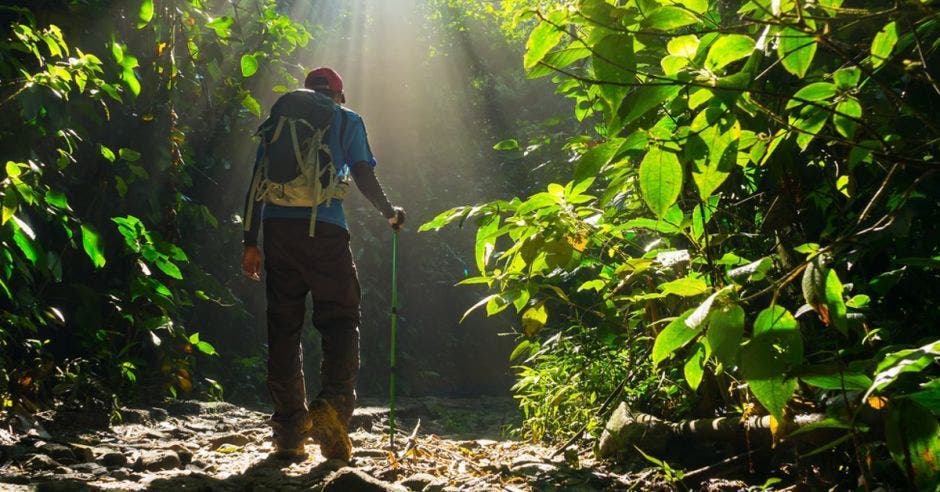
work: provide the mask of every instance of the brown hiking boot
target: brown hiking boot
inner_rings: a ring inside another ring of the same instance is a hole
[[[270,456],[275,459],[296,462],[304,461],[308,456],[305,450],[305,438],[301,438],[299,441],[295,439],[290,441],[276,440],[274,441],[275,448]]]
[[[335,409],[325,400],[317,399],[311,402],[308,416],[313,425],[309,435],[320,446],[321,452],[326,459],[339,459],[345,461],[349,461],[351,457],[352,444],[347,432],[346,426],[342,424]]]

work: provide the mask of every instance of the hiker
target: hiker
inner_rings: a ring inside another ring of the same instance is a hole
[[[272,107],[270,115],[257,131],[261,139],[245,204],[243,274],[257,281],[261,278],[262,253],[258,246],[258,232],[262,228],[267,303],[268,353],[267,385],[275,409],[270,419],[276,458],[305,459],[304,444],[308,436],[318,443],[325,458],[349,460],[352,446],[346,430],[355,406],[359,356],[360,288],[349,244],[349,237],[342,201],[351,176],[360,191],[396,230],[404,224],[405,214],[401,207],[392,207],[374,173],[376,162],[368,143],[364,123],[358,114],[342,106],[345,101],[342,78],[336,71],[322,66],[308,73],[303,88],[284,94]],[[321,336],[323,358],[321,364],[322,389],[308,407],[302,363],[301,333],[306,313],[305,302],[309,292],[313,301],[313,324]]]

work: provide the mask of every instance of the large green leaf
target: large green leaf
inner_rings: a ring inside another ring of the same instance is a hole
[[[527,78],[533,79],[549,75],[556,72],[556,70],[565,68],[575,62],[588,57],[592,54],[591,50],[583,47],[569,47],[559,50],[553,51],[544,56],[542,60],[528,71]]]
[[[727,304],[713,310],[710,316],[706,333],[706,338],[711,349],[712,354],[719,364],[721,369],[729,369],[735,366],[739,349],[743,334],[745,319],[745,312],[739,304]]]
[[[531,337],[538,333],[547,321],[548,314],[543,301],[528,309],[522,313],[522,329],[524,334]]]
[[[259,65],[256,55],[252,54],[243,54],[240,60],[240,65],[242,76],[246,78],[250,77],[256,73],[258,69]]]
[[[659,285],[659,289],[665,294],[671,294],[683,297],[691,297],[700,295],[705,293],[709,289],[706,283],[702,278],[683,277],[678,279]],[[700,329],[700,323],[695,327]],[[692,309],[690,316],[694,311]]]
[[[667,5],[655,8],[648,13],[641,23],[644,27],[666,31],[670,31],[699,22],[698,17],[688,10],[679,7]]]
[[[639,169],[639,182],[642,196],[645,202],[658,218],[662,218],[677,199],[682,189],[683,173],[682,167],[675,154],[660,147],[654,147],[644,156]]]
[[[849,97],[844,100],[839,102],[836,106],[833,116],[833,123],[839,133],[845,137],[851,139],[854,135],[857,125],[857,120],[860,120],[862,115],[862,108],[858,100],[853,97]]]
[[[784,376],[801,362],[803,357],[803,345],[796,320],[786,309],[780,306],[772,306],[760,312],[755,320],[752,339],[740,350],[739,363],[741,372],[758,401],[781,423],[784,419],[783,410],[798,385],[796,379]]]
[[[713,71],[718,71],[730,63],[748,56],[755,49],[755,41],[748,36],[737,34],[730,34],[719,37],[710,47],[706,59],[706,67]]]
[[[780,32],[777,50],[782,64],[786,70],[800,78],[804,77],[812,62],[817,49],[817,44],[813,36],[790,27],[787,27]]]
[[[702,200],[707,201],[711,196],[726,180],[735,166],[737,155],[737,143],[741,135],[740,123],[730,114],[726,112],[719,106],[711,106],[698,114],[690,127],[693,132],[686,147],[686,153],[694,165],[692,176]]]
[[[142,28],[149,24],[153,17],[154,13],[154,9],[153,0],[142,0],[138,13],[138,20],[137,27]]]
[[[673,100],[683,87],[682,83],[672,84],[661,81],[657,81],[650,85],[641,86],[628,95],[620,106],[617,120],[611,124],[610,131],[616,134],[627,125],[646,114],[652,109]]]
[[[633,50],[633,36],[625,34],[613,34],[605,37],[599,42],[594,45],[592,62],[596,78],[601,81],[615,83],[600,85],[601,93],[610,107],[613,114],[616,114],[627,90],[623,85],[614,85],[634,82],[636,71],[636,61]]]
[[[876,68],[882,65],[890,56],[898,40],[898,29],[895,21],[892,21],[887,24],[877,33],[873,39],[870,50],[871,56],[872,66]]]
[[[657,365],[668,357],[674,352],[691,341],[700,331],[700,329],[689,328],[684,321],[693,311],[689,310],[669,323],[665,329],[659,333],[655,340],[652,352],[653,365]]]
[[[83,224],[81,226],[83,248],[86,254],[91,260],[93,265],[97,268],[101,268],[106,265],[106,260],[101,243],[100,236],[92,226]]]
[[[704,343],[697,343],[694,347],[693,352],[684,365],[683,371],[687,382],[692,390],[696,390],[701,382],[704,374],[705,362],[707,358],[706,349]]]
[[[840,331],[843,335],[847,335],[847,308],[844,301],[843,294],[844,287],[837,274],[835,269],[830,269],[827,273],[824,290],[825,301],[827,308],[830,324]]]
[[[524,57],[524,67],[528,70],[535,66],[561,41],[565,34],[563,22],[564,18],[564,12],[560,11],[556,11],[549,14],[547,18],[538,24],[531,33],[526,43],[526,51]]]
[[[794,107],[806,104],[806,101],[811,101],[813,102],[827,100],[833,97],[837,91],[836,85],[828,82],[814,82],[803,87],[795,93],[787,104],[786,109],[790,109]]]

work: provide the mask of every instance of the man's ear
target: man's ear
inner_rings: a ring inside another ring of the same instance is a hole
[[[346,99],[344,93],[340,93],[339,96],[339,102],[343,104],[347,103],[346,102]]]

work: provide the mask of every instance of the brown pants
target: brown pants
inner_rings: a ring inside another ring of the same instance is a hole
[[[359,355],[360,288],[349,245],[349,236],[345,228],[317,221],[314,238],[308,235],[308,220],[269,218],[263,224],[267,303],[268,345],[269,350],[267,383],[274,407],[271,423],[276,438],[291,439],[298,433],[307,409],[301,340],[307,294],[313,294],[313,325],[321,334],[322,351],[321,372],[322,390],[317,397],[325,399],[334,407],[343,423],[348,423],[355,405]]]

